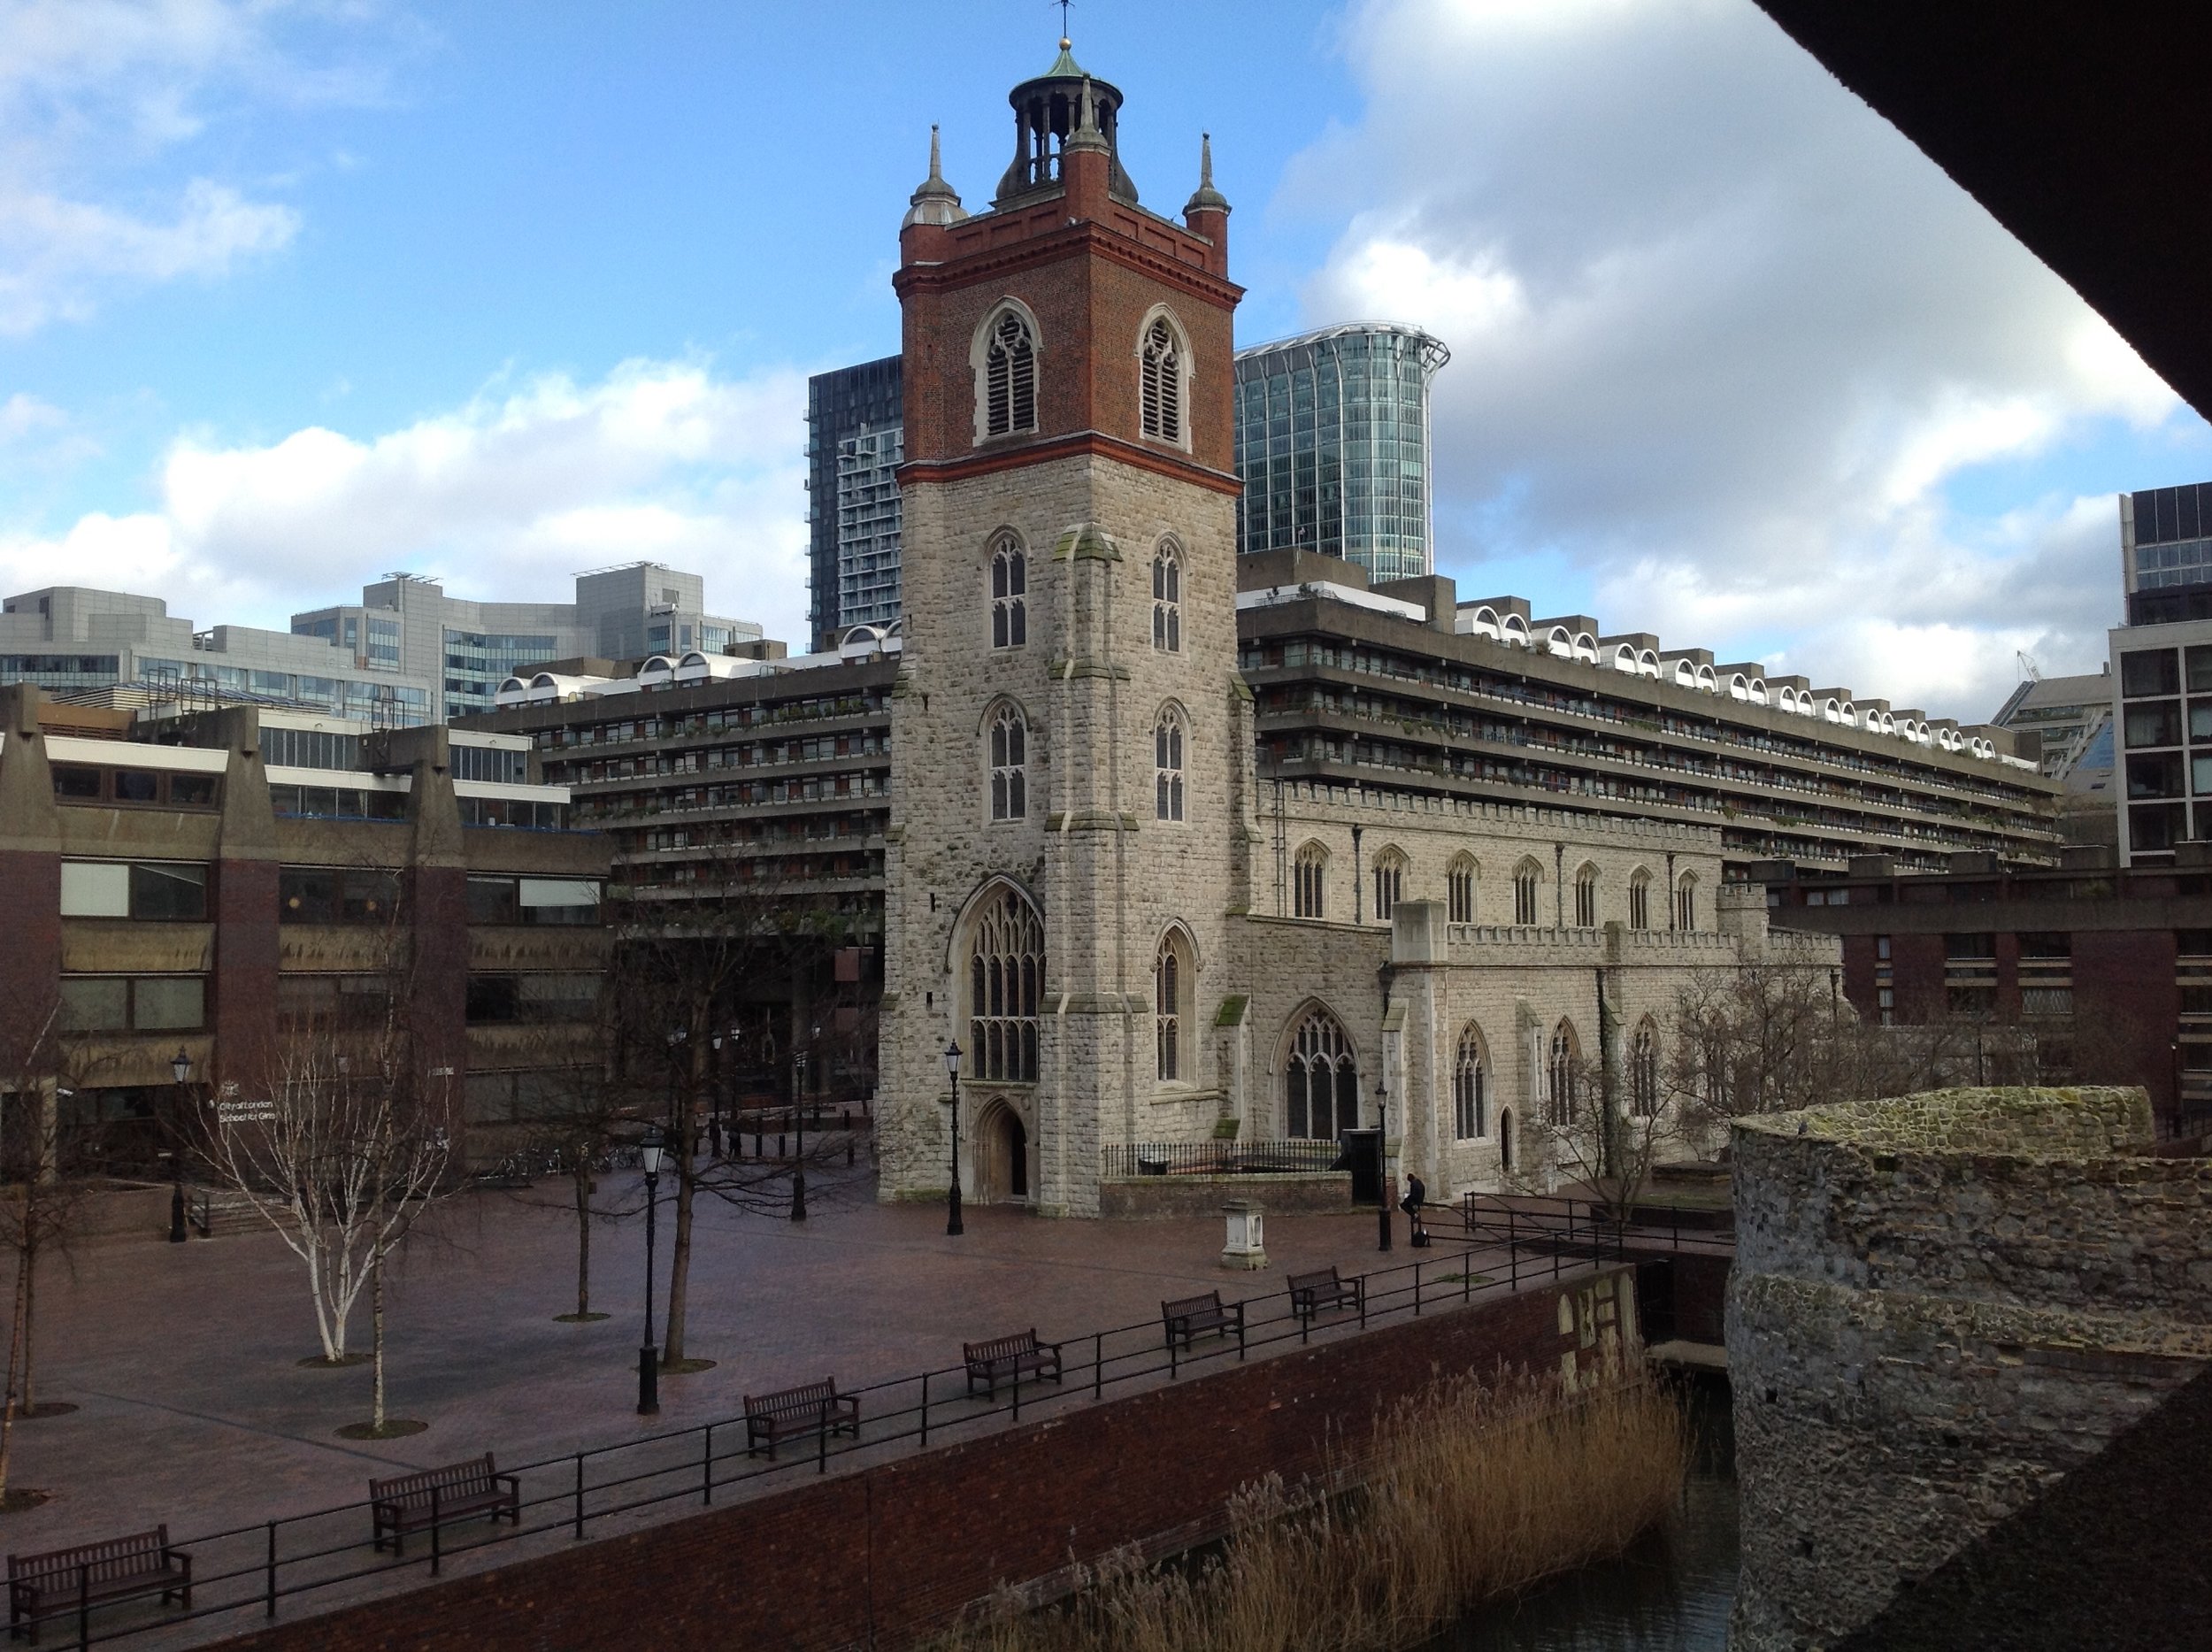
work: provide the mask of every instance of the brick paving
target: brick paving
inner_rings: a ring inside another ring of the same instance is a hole
[[[958,1362],[962,1340],[1035,1325],[1048,1341],[1156,1318],[1159,1300],[1219,1287],[1226,1297],[1279,1289],[1286,1272],[1335,1263],[1348,1273],[1379,1264],[1372,1211],[1269,1218],[1270,1271],[1254,1276],[1219,1268],[1219,1217],[1139,1222],[1046,1222],[1010,1208],[970,1208],[964,1238],[947,1237],[941,1205],[878,1205],[866,1172],[818,1181],[804,1226],[701,1200],[690,1283],[689,1352],[719,1362],[706,1373],[663,1378],[661,1417],[641,1420],[634,1409],[643,1240],[639,1218],[594,1227],[594,1305],[616,1316],[595,1325],[558,1325],[551,1316],[574,1307],[574,1216],[557,1207],[566,1184],[546,1182],[531,1198],[471,1192],[433,1211],[388,1278],[390,1411],[430,1423],[425,1433],[384,1442],[342,1441],[334,1430],[367,1415],[369,1371],[301,1369],[296,1360],[319,1350],[302,1266],[274,1233],[89,1247],[41,1276],[39,1397],[76,1402],[76,1413],[17,1425],[10,1484],[54,1493],[46,1506],[0,1518],[8,1551],[22,1553],[165,1522],[178,1537],[358,1501],[369,1476],[494,1450],[503,1464],[588,1449],[737,1415],[744,1395],[832,1374],[848,1388]],[[657,1298],[664,1310],[671,1211],[664,1189]],[[367,1347],[365,1295],[349,1347]]]

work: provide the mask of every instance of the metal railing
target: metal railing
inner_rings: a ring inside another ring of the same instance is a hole
[[[1516,1198],[1469,1192],[1459,1203],[1465,1238],[1467,1241],[1531,1249],[1540,1254],[1577,1256],[1594,1260],[1626,1260],[1631,1250],[1656,1247],[1729,1253],[1735,1244],[1732,1212],[1643,1205],[1625,1216],[1598,1202],[1547,1195]],[[1638,1212],[1663,1210],[1664,1221]]]
[[[1143,1176],[1203,1176],[1251,1174],[1319,1174],[1345,1170],[1343,1145],[1333,1140],[1287,1139],[1277,1141],[1206,1141],[1198,1142],[1110,1144],[1105,1149],[1104,1175],[1110,1179]]]
[[[432,1522],[413,1553],[388,1556],[373,1548],[373,1519],[369,1499],[174,1541],[173,1547],[191,1556],[196,1605],[131,1622],[96,1623],[83,1602],[41,1617],[50,1627],[73,1617],[77,1647],[150,1634],[180,1646],[243,1630],[245,1614],[273,1621],[281,1603],[322,1594],[334,1608],[374,1593],[346,1587],[441,1575],[449,1560],[500,1551],[541,1552],[552,1540],[581,1541],[628,1518],[745,1494],[780,1475],[827,1472],[832,1462],[877,1463],[1018,1423],[1027,1415],[1062,1411],[1149,1383],[1307,1343],[1314,1337],[1507,1295],[1583,1272],[1574,1248],[1560,1245],[1536,1257],[1514,1246],[1481,1272],[1477,1253],[1426,1257],[1363,1274],[1361,1301],[1317,1318],[1297,1313],[1288,1287],[1243,1298],[1243,1320],[1205,1347],[1178,1346],[1158,1318],[1064,1340],[1063,1379],[1018,1379],[995,1395],[972,1394],[964,1363],[847,1389],[862,1402],[858,1434],[834,1441],[826,1430],[798,1454],[764,1459],[748,1449],[744,1415],[510,1467],[519,1490],[514,1524]]]

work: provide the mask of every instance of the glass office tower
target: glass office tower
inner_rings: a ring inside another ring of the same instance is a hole
[[[1449,355],[1442,342],[1412,327],[1356,322],[1243,350],[1235,358],[1236,462],[1246,487],[1239,508],[1239,551],[1300,549],[1347,558],[1378,581],[1426,574],[1432,570],[1429,385]]]
[[[814,376],[809,381],[810,617],[814,650],[834,647],[847,626],[895,619],[899,613],[900,510],[895,473],[902,453],[902,357],[894,356]]]

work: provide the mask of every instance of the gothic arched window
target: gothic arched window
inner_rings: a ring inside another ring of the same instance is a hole
[[[1286,1066],[1286,1129],[1291,1138],[1331,1140],[1359,1123],[1360,1097],[1356,1058],[1339,1023],[1325,1010],[1311,1010],[1299,1025]]]
[[[1389,922],[1396,905],[1402,897],[1402,885],[1407,863],[1403,855],[1394,849],[1386,849],[1377,856],[1373,868],[1375,916],[1379,921]]]
[[[977,919],[971,941],[969,1020],[972,1076],[979,1080],[1034,1082],[1038,1077],[1039,1005],[1043,993],[1045,957],[1042,926],[1033,906],[1017,891],[1002,886]]]
[[[1025,647],[1025,631],[1026,557],[1018,542],[1010,536],[1002,539],[994,549],[991,560],[991,645],[995,649]]]
[[[1462,1140],[1477,1139],[1487,1134],[1486,1060],[1480,1033],[1471,1023],[1459,1039],[1454,1068],[1453,1085],[1455,1136]]]
[[[1574,890],[1574,925],[1581,929],[1596,927],[1597,884],[1598,875],[1595,866],[1586,863],[1576,873]]]
[[[1013,309],[1003,311],[992,326],[984,353],[982,396],[984,405],[982,434],[986,438],[1032,431],[1037,427],[1035,345],[1026,321]]]
[[[1532,859],[1525,859],[1517,868],[1514,874],[1515,924],[1521,926],[1532,926],[1539,922],[1538,894],[1541,879],[1540,867]]]
[[[1164,652],[1180,652],[1180,600],[1182,578],[1179,550],[1171,542],[1164,544],[1156,556],[1153,565],[1153,646]]]
[[[1179,350],[1173,329],[1164,316],[1155,318],[1145,334],[1141,348],[1141,413],[1144,435],[1171,442],[1182,441],[1181,365]]]
[[[1694,930],[1696,926],[1696,903],[1697,879],[1694,873],[1685,873],[1678,882],[1676,900],[1677,907],[1676,912],[1678,927],[1684,930]]]
[[[1578,1109],[1579,1043],[1571,1022],[1563,1018],[1555,1027],[1550,1041],[1547,1074],[1547,1122],[1555,1126],[1563,1126],[1573,1123]]]
[[[1158,820],[1179,822],[1185,818],[1185,729],[1180,712],[1171,707],[1161,714],[1155,729],[1156,791],[1156,816]]]
[[[1294,916],[1319,919],[1325,917],[1325,890],[1328,853],[1319,843],[1308,843],[1298,851],[1294,870]]]
[[[1647,871],[1640,867],[1632,876],[1629,889],[1629,922],[1632,929],[1643,930],[1650,927],[1649,907],[1651,876]]]
[[[1026,729],[1022,712],[1011,706],[1002,706],[990,718],[987,738],[992,820],[1021,820],[1026,815]]]
[[[1630,1055],[1631,1110],[1639,1117],[1655,1117],[1659,1110],[1658,1037],[1654,1021],[1647,1016],[1638,1028],[1632,1041]]]
[[[1187,944],[1179,934],[1171,933],[1162,941],[1155,964],[1156,1075],[1161,1081],[1176,1081],[1187,1076],[1183,1039],[1189,1022],[1185,1003],[1191,989],[1193,971]]]
[[[1471,924],[1476,920],[1476,887],[1479,868],[1471,857],[1462,855],[1452,863],[1447,876],[1448,921],[1456,924]]]

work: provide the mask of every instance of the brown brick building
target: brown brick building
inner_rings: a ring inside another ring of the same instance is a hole
[[[402,988],[409,995],[411,1059],[455,1096],[454,1127],[465,1153],[491,1150],[554,1075],[594,1054],[589,1030],[606,954],[599,910],[608,864],[604,839],[570,828],[567,793],[540,781],[527,741],[431,727],[376,733],[341,719],[242,706],[159,722],[48,702],[35,687],[0,688],[0,1091],[35,1094],[77,1153],[115,1168],[146,1170],[176,1139],[180,1110],[265,1089],[287,1039],[311,1027],[352,1026]],[[190,1064],[187,1085],[176,1084],[171,1064],[180,1054]]]
[[[1787,864],[1754,865],[1752,878],[1765,884],[1774,926],[1839,937],[1843,946],[1842,990],[1860,1014],[1889,1026],[2019,1028],[2033,1033],[2053,1064],[2094,1082],[2141,1084],[2149,1091],[2163,1132],[2193,1133],[2212,1122],[2212,858],[2186,845],[2177,866],[2116,870],[2108,847],[2066,849],[2061,867],[2007,865],[1992,857],[1960,855],[1947,873],[1902,875],[1883,857],[1858,858],[1843,879],[1801,882]]]

